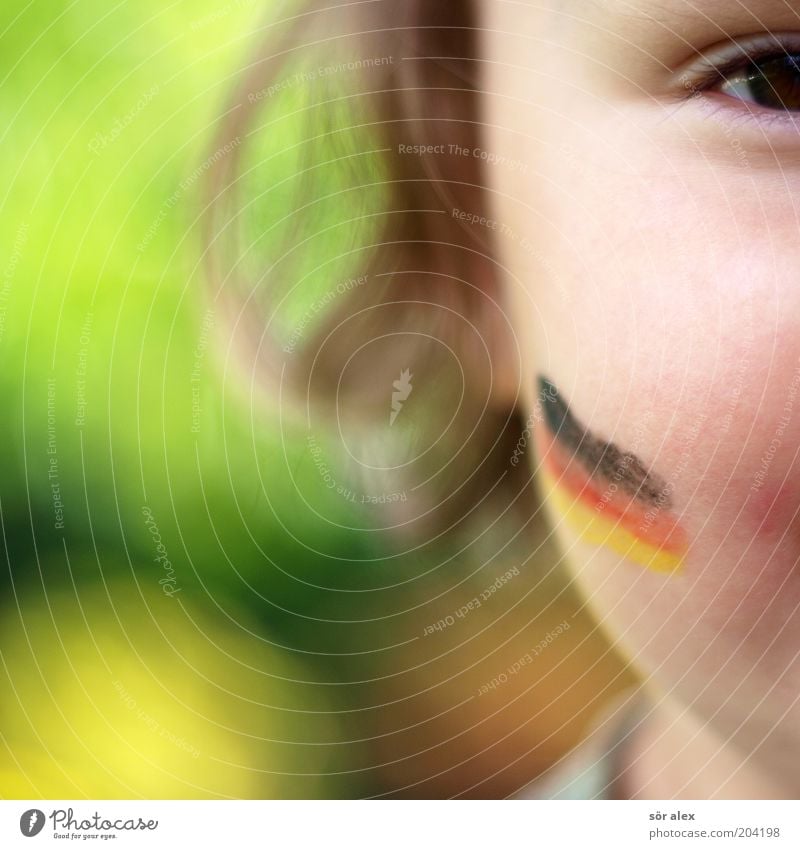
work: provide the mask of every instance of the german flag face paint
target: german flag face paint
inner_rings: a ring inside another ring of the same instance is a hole
[[[542,466],[542,481],[548,501],[582,539],[592,544],[607,547],[644,567],[663,573],[674,573],[680,570],[687,546],[686,536],[672,512],[671,487],[656,474],[648,470],[636,456],[598,438],[576,420],[552,383],[542,376],[539,380],[539,397],[543,409],[544,427],[539,429],[538,442]]]

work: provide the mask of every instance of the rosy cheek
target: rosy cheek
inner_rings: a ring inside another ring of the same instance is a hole
[[[751,387],[746,385],[730,430],[723,433],[710,430],[703,454],[713,459],[708,467],[698,462],[699,475],[696,480],[684,482],[683,491],[695,491],[702,495],[696,506],[707,513],[706,527],[709,532],[723,538],[730,537],[748,546],[759,543],[786,550],[787,546],[800,546],[800,434],[800,371],[788,371],[784,363],[779,363],[772,381]]]
[[[591,544],[603,546],[644,567],[661,573],[674,573],[681,569],[688,545],[687,536],[668,507],[668,492],[661,501],[642,502],[613,479],[591,475],[569,451],[560,445],[557,438],[544,425],[536,430],[540,461],[539,477],[546,500],[555,511],[580,538]]]
[[[747,500],[747,515],[753,531],[756,535],[770,537],[781,536],[788,533],[797,538],[800,531],[800,488],[795,482],[785,481],[779,484],[765,484],[760,487],[755,484],[751,485]]]

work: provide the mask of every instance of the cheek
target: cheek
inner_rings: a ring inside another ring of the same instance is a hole
[[[760,477],[762,470],[766,473],[771,452],[769,448],[761,462],[761,469],[757,472],[746,496],[746,517],[755,535],[772,539],[787,536],[791,539],[798,536],[798,512],[800,508],[800,488],[795,480],[785,480],[779,484],[773,483],[760,483]]]
[[[585,541],[609,548],[640,566],[702,578],[706,599],[714,596],[721,617],[747,599],[757,615],[776,593],[799,591],[797,562],[800,557],[800,335],[794,329],[792,315],[800,315],[800,306],[778,319],[773,312],[775,280],[753,272],[747,288],[740,267],[730,271],[727,298],[712,301],[703,293],[702,280],[685,276],[673,286],[672,312],[657,314],[645,298],[628,306],[648,330],[647,345],[611,344],[611,338],[624,339],[626,324],[619,313],[606,312],[607,332],[604,338],[591,330],[593,318],[581,309],[571,312],[575,333],[550,334],[550,349],[541,352],[578,418],[594,432],[637,455],[667,483],[673,504],[654,526],[641,505],[608,497],[610,485],[577,480],[565,460],[540,437],[541,477],[559,516]],[[628,531],[658,551],[657,557],[624,534]]]
[[[664,383],[647,387],[656,405],[663,406],[671,394],[675,399],[672,421],[664,428],[662,460],[670,468],[678,496],[695,525],[698,540],[705,538],[729,556],[736,547],[746,546],[766,558],[778,546],[797,545],[800,508],[800,466],[797,459],[800,442],[800,337],[790,323],[774,324],[754,321],[752,312],[746,308],[738,318],[729,315],[724,333],[709,336],[706,353],[698,344],[691,369],[682,380],[674,374]],[[706,549],[706,558],[715,553]]]
[[[743,546],[757,554],[763,563],[772,566],[782,561],[789,570],[794,569],[794,559],[785,557],[800,551],[800,464],[797,459],[800,442],[800,359],[778,356],[770,365],[770,375],[765,381],[742,392],[743,401],[726,430],[710,428],[707,438],[712,455],[708,472],[699,482],[713,527],[718,535],[728,534],[731,545]]]
[[[800,294],[795,278],[800,258],[794,247],[777,254],[772,243],[742,245],[733,232],[721,234],[711,247],[683,233],[683,251],[669,250],[656,263],[632,250],[623,253],[622,267],[613,270],[599,268],[591,286],[565,268],[565,277],[571,281],[569,301],[549,300],[545,319],[553,330],[539,348],[537,362],[545,362],[585,423],[625,449],[630,446],[671,484],[677,513],[685,515],[687,530],[695,541],[705,540],[704,557],[713,556],[712,539],[718,548],[744,544],[785,545],[796,538],[800,506]],[[794,245],[787,233],[785,244]]]

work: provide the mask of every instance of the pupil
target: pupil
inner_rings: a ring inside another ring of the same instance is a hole
[[[749,90],[756,103],[768,108],[795,111],[800,111],[800,54],[790,56],[783,56],[754,65],[748,81]]]

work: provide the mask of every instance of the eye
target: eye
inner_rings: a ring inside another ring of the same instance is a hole
[[[769,109],[793,112],[800,111],[800,53],[788,54],[784,52],[759,59],[749,59],[744,66],[737,69],[732,69],[725,74],[718,71],[724,80],[711,88],[713,90],[739,100]]]

